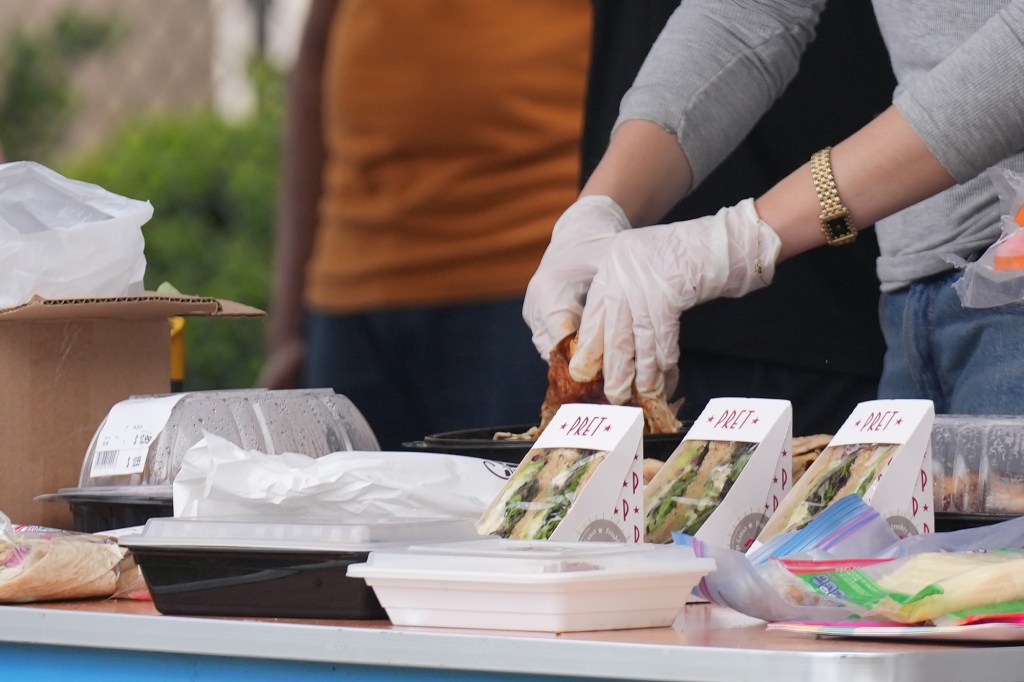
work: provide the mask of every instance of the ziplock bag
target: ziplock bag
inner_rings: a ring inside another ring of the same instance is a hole
[[[749,554],[727,548],[715,546],[683,533],[674,533],[675,543],[692,547],[697,557],[715,558],[717,569],[701,580],[695,592],[711,602],[729,607],[746,615],[768,621],[801,620],[842,620],[851,614],[848,607],[823,595],[816,595],[807,590],[774,559],[782,557],[835,558],[874,556],[891,547],[897,538],[886,520],[873,508],[856,495],[849,495],[832,504],[801,529],[778,534]]]
[[[689,536],[678,534],[676,542],[693,546],[696,555],[715,558],[718,569],[701,581],[698,592],[713,602],[726,605],[744,614],[770,621],[838,621],[863,618],[913,624],[963,624],[984,617],[1018,617],[1024,614],[1024,539],[1024,516],[988,526],[951,532],[923,534],[897,539],[883,518],[856,496],[849,496],[832,505],[801,530],[780,535],[748,555],[704,544]]]

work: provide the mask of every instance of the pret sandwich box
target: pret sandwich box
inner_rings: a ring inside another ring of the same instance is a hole
[[[639,543],[643,541],[643,416],[641,408],[590,404],[563,404],[477,522],[477,528],[481,535],[494,535],[510,539],[574,541],[582,540]]]
[[[148,520],[141,534],[120,536],[119,545],[130,549],[145,579],[156,609],[165,614],[192,615],[353,619],[378,619],[386,617],[377,598],[362,578],[346,576],[348,565],[366,562],[371,551],[406,546],[414,543],[456,541],[477,537],[471,520],[446,518],[316,519],[211,518],[156,518]]]
[[[36,497],[77,483],[83,457],[98,426],[114,404],[132,395],[168,392],[170,384],[170,316],[259,317],[264,312],[238,303],[208,297],[146,293],[142,295],[112,298],[46,299],[37,296],[25,303],[0,310],[0,419],[2,439],[0,454],[0,506],[14,522],[71,529],[73,519],[67,506],[38,501]]]
[[[714,559],[695,557],[691,549],[676,545],[628,544],[612,542],[570,542],[513,540],[492,537],[463,542],[414,545],[404,549],[372,551],[366,562],[349,566],[347,575],[364,579],[373,590],[394,625],[558,632],[664,627],[672,625],[690,593],[701,578],[714,569]]]
[[[789,400],[729,397],[710,400],[681,443],[646,487],[644,495],[646,542],[671,542],[673,532],[683,532],[715,545],[743,551],[751,545],[791,486],[792,410]]]
[[[757,539],[756,546],[780,533],[802,528],[829,505],[850,494],[855,494],[880,512],[899,537],[934,532],[935,524],[931,439],[935,408],[930,400],[867,400],[857,405],[826,447],[786,496]]]

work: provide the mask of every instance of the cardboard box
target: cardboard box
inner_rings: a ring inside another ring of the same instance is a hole
[[[749,548],[789,488],[791,477],[792,406],[788,400],[731,397],[711,399],[691,427],[677,449],[646,487],[645,496],[646,515],[645,534],[648,542],[671,542],[671,532],[682,531],[715,545],[743,551]]]
[[[564,404],[476,524],[479,532],[514,539],[640,543],[643,539],[643,414],[637,407],[585,404]]]
[[[0,510],[17,523],[72,528],[71,514],[66,505],[34,500],[38,496],[77,484],[82,463],[93,434],[114,404],[132,395],[168,392],[170,384],[170,316],[257,317],[263,311],[237,303],[207,297],[148,294],[134,297],[59,300],[35,298],[25,304],[0,310]]]

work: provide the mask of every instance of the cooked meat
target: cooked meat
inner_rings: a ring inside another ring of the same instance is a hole
[[[569,335],[557,344],[550,354],[548,375],[549,385],[541,410],[540,430],[544,429],[562,404],[571,403],[585,403],[608,404],[603,387],[603,377],[599,374],[594,380],[587,382],[576,382],[569,374],[568,365],[576,346],[576,335]],[[639,396],[634,392],[631,401],[631,405],[642,408],[645,420],[645,433],[677,433],[683,426],[675,416],[682,403],[681,399],[673,408],[664,398],[651,398]]]
[[[811,436],[794,437],[792,441],[792,480],[794,484],[801,478],[803,474],[817,458],[831,440],[832,436],[827,434],[816,434]]]

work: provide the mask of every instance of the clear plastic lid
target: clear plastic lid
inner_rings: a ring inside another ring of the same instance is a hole
[[[373,551],[365,564],[350,571],[350,575],[391,575],[404,574],[436,577],[443,574],[460,579],[509,579],[573,574],[577,578],[583,574],[604,575],[611,573],[650,574],[672,572],[708,572],[714,568],[714,559],[695,557],[691,548],[675,545],[646,544],[634,545],[606,542],[562,542],[515,540],[490,537],[468,541],[439,544],[418,544],[407,547]]]
[[[279,551],[368,551],[387,546],[403,546],[412,543],[454,541],[477,537],[471,520],[450,518],[395,518],[371,522],[312,519],[271,520],[246,518],[153,518],[148,520],[142,533],[121,539],[121,545],[130,548],[180,548]]]
[[[1018,515],[1024,512],[1024,416],[976,415],[950,415],[940,414],[935,416],[931,439],[933,463],[933,480],[936,502],[936,511],[975,514],[1007,514]]]
[[[85,455],[79,479],[79,489],[101,488],[108,489],[126,486],[170,486],[187,451],[201,439],[204,431],[216,434],[243,448],[273,455],[288,452],[317,457],[340,451],[379,450],[379,444],[368,423],[349,398],[327,389],[282,390],[240,389],[133,397],[114,405],[98,429]]]

